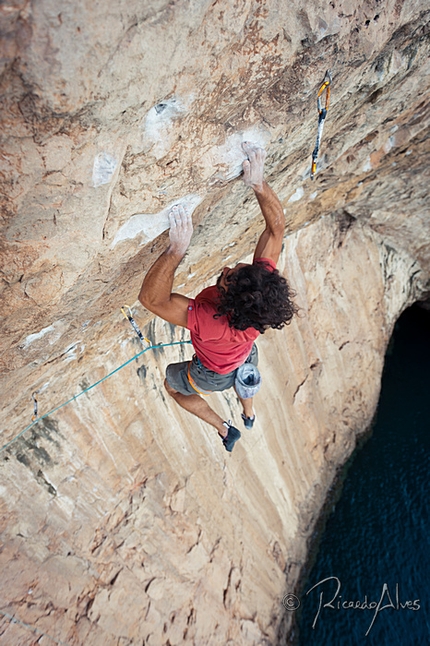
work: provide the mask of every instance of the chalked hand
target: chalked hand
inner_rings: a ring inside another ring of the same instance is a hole
[[[185,255],[187,249],[190,243],[193,231],[192,219],[191,214],[180,205],[174,205],[169,213],[170,231],[169,229],[170,246],[171,250],[179,255]]]
[[[266,151],[257,145],[250,142],[243,142],[242,148],[248,158],[248,159],[243,162],[243,180],[247,186],[249,186],[254,189],[258,189],[261,188],[264,180],[264,164],[266,156]]]

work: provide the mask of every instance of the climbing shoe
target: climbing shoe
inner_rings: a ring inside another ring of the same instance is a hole
[[[242,413],[241,417],[242,417],[244,424],[244,425],[247,429],[251,429],[253,427],[256,417],[254,414],[252,417],[247,417]]]
[[[228,432],[227,436],[222,437],[222,441],[225,448],[228,452],[232,452],[235,442],[240,439],[241,435],[240,431],[236,428],[229,423],[231,422],[224,422],[224,426],[227,428]]]

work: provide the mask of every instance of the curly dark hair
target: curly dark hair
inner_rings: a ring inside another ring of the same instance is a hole
[[[291,322],[292,317],[297,313],[299,308],[293,303],[292,299],[296,294],[291,289],[286,280],[278,271],[267,267],[262,263],[242,266],[224,279],[228,289],[223,288],[220,284],[223,274],[218,278],[217,285],[220,292],[220,301],[214,318],[218,318],[223,315],[227,316],[230,327],[240,330],[245,330],[251,326],[262,333],[269,328],[280,329]]]

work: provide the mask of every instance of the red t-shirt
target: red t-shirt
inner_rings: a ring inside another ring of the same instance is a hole
[[[227,374],[242,365],[251,352],[253,343],[260,333],[255,328],[250,327],[242,331],[229,326],[226,314],[215,319],[219,298],[219,288],[215,285],[205,289],[197,295],[195,299],[189,299],[187,327],[191,334],[191,340],[197,356],[205,367],[220,374]],[[272,259],[260,258],[253,262],[265,263],[272,270],[276,269],[276,264]]]

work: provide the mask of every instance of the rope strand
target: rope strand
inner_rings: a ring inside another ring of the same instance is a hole
[[[113,375],[149,350],[182,344],[191,344],[190,339],[185,341],[181,341],[161,344],[152,345],[147,347],[105,376],[93,384],[83,390],[66,401],[43,415],[41,415],[8,442],[0,448],[0,453],[11,445],[25,433],[39,422],[70,403],[93,388],[109,378]]]

